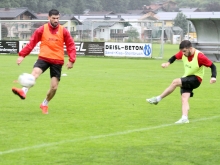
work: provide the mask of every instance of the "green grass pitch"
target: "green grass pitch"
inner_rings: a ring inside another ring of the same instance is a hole
[[[181,61],[177,61],[168,68],[163,69],[159,66],[178,50],[178,46],[165,45],[164,59],[140,59],[92,57],[78,57],[73,69],[68,70],[64,67],[62,72],[68,75],[62,78],[56,95],[49,105],[49,115],[43,115],[39,107],[45,96],[50,84],[49,72],[44,73],[37,81],[36,85],[28,92],[26,100],[21,100],[10,91],[13,86],[19,87],[19,84],[13,83],[21,73],[31,71],[37,56],[28,56],[19,67],[16,63],[17,55],[0,55],[0,89],[1,93],[0,100],[0,165],[7,165],[220,165],[220,115],[219,100],[220,86],[217,78],[217,84],[209,84],[211,72],[209,67],[205,69],[206,73],[202,85],[194,91],[194,97],[190,99],[189,124],[179,125],[174,124],[181,116],[181,102],[179,88],[157,105],[149,105],[144,99],[160,94],[174,79],[183,75],[183,65]],[[220,63],[215,63],[219,74]]]

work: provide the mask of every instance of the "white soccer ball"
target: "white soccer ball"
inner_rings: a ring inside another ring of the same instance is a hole
[[[26,73],[22,73],[20,76],[19,74],[18,81],[19,82],[21,86],[29,88],[33,86],[34,86],[35,82],[35,77],[31,74]]]

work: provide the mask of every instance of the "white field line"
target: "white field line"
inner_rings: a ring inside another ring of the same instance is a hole
[[[91,136],[83,138],[69,140],[65,140],[57,142],[49,143],[45,143],[33,146],[26,147],[22,148],[13,149],[4,151],[0,151],[0,155],[10,154],[19,152],[24,151],[36,149],[42,148],[59,145],[68,143],[72,143],[76,142],[85,141],[96,139],[106,138],[109,137],[123,135],[130,134],[130,133],[146,131],[151,130],[158,129],[171,126],[178,125],[178,124],[173,123],[171,124],[167,124],[156,126],[149,127],[136,129],[132,130],[130,130],[119,132],[108,134],[103,135]],[[190,120],[190,122],[189,124],[195,122],[210,120],[217,118],[219,118],[220,116],[213,116],[213,117],[197,119],[198,120]],[[188,124],[184,124],[187,125],[189,125]]]

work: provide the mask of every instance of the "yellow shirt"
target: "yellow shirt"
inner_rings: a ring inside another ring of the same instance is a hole
[[[194,56],[192,60],[192,61],[189,62],[187,56],[186,58],[183,54],[182,59],[184,65],[184,69],[185,71],[183,76],[182,77],[190,76],[191,75],[195,75],[201,78],[202,79],[203,79],[204,73],[204,66],[199,67],[198,61],[198,57],[199,51],[197,50],[195,50]]]

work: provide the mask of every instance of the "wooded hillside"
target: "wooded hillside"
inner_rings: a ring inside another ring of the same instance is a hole
[[[50,9],[54,8],[58,9],[61,13],[72,14],[83,14],[83,13],[86,9],[90,9],[92,11],[112,11],[118,13],[126,13],[128,9],[129,10],[141,10],[144,4],[145,5],[149,5],[155,3],[161,2],[164,0],[1,0],[0,7],[3,8],[7,8],[26,7],[31,11],[39,13],[39,12],[43,13],[47,13]],[[219,0],[193,0],[195,1],[189,0],[172,0],[177,3],[178,8],[185,7],[194,7],[201,8],[207,11],[220,11],[220,4]]]

